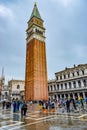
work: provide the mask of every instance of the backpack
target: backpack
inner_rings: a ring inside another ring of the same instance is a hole
[[[24,104],[23,107],[23,109],[27,109],[27,104]]]

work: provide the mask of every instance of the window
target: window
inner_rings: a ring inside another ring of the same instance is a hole
[[[81,81],[79,79],[78,84],[81,89]]]
[[[76,82],[74,80],[73,85],[75,89],[76,87]]]
[[[57,81],[58,80],[58,76],[56,76]]]
[[[62,79],[62,76],[60,76],[60,79]]]
[[[64,75],[64,79],[66,79],[66,75]]]
[[[49,85],[48,87],[48,93],[49,91]]]
[[[61,90],[63,90],[63,84],[61,84]]]
[[[68,78],[70,78],[70,73],[68,73]]]
[[[56,100],[56,95],[54,95],[54,96]]]
[[[56,86],[54,84],[54,92],[56,90]]]
[[[82,70],[82,74],[84,75],[84,70]]]
[[[35,29],[36,33],[41,34],[42,36],[43,32],[37,29],[36,30]]]
[[[72,73],[72,74],[74,78],[74,73]]]
[[[71,90],[71,82],[69,82],[69,87]]]
[[[86,88],[86,80],[84,78],[83,83]]]
[[[51,87],[51,92],[52,90],[52,85]]]
[[[5,92],[6,97],[7,96],[7,92]]]
[[[57,84],[57,90],[59,90],[59,84]]]
[[[67,83],[65,83],[65,89],[67,89]]]
[[[17,85],[17,89],[20,89],[20,85]]]
[[[77,71],[77,75],[79,76],[79,71]]]

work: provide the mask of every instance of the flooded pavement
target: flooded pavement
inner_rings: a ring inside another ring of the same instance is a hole
[[[48,112],[44,113],[39,111],[38,106],[36,105],[32,105],[34,106],[29,106],[28,111],[26,117],[23,116],[22,117],[20,112],[14,113],[13,112],[13,111],[9,109],[10,110],[4,110],[0,109],[0,130],[87,130],[87,112],[77,113],[68,113],[70,114],[64,113]]]

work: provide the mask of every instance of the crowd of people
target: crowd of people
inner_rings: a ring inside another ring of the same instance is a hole
[[[80,112],[82,110],[87,111],[87,98],[79,97],[80,98],[75,98],[75,99],[71,96],[70,98],[66,97],[67,98],[61,98],[57,100],[55,99],[50,99],[46,101],[40,100],[39,103],[39,108],[41,113],[43,110],[48,110],[50,112],[51,110],[55,110],[57,113],[59,109],[61,109],[62,111],[63,112],[68,112],[66,113],[74,112],[78,112],[76,111]],[[10,103],[10,101],[3,101],[2,104],[2,109],[6,109],[4,108],[8,109],[12,108],[13,112],[13,113],[20,112],[21,112],[21,116],[26,116],[26,114],[28,107],[26,102],[22,100],[22,101],[17,99],[13,99]],[[32,105],[33,103],[34,102],[30,101],[30,106],[34,107]]]
[[[78,99],[76,96],[75,100],[72,96],[69,98],[68,97],[65,99],[61,99],[58,101],[59,107],[64,108],[64,110],[66,110],[68,112],[78,112],[76,111],[80,112],[82,110],[83,111],[87,111],[87,98],[79,97]]]
[[[55,107],[55,111],[59,111],[57,110],[61,109],[63,113],[64,111],[69,112],[80,112],[82,110],[83,111],[87,111],[87,98],[79,97],[78,99],[76,96],[75,100],[72,96],[70,98],[66,97],[67,98],[61,98],[57,100],[55,99],[50,99],[47,101],[39,101],[39,105],[40,111],[45,109],[50,110],[54,109]]]
[[[7,100],[2,102],[2,109],[6,109],[4,108],[8,109],[12,108],[13,109],[13,113],[15,113],[21,111],[21,116],[26,116],[27,108],[27,103],[24,101],[23,100],[21,101],[17,99],[13,99],[12,101]]]

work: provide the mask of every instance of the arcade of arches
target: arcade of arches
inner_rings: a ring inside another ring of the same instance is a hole
[[[81,65],[75,66],[71,68],[67,68],[67,70],[65,67],[65,70],[55,73],[55,79],[49,80],[48,83],[48,87],[49,97],[52,98],[56,99],[69,97],[72,96],[74,98],[84,97],[83,98],[87,97],[87,64],[83,64]]]

